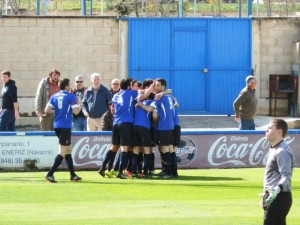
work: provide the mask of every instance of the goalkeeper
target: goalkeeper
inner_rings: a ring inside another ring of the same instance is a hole
[[[271,145],[266,165],[264,180],[264,192],[265,192],[262,203],[262,206],[264,210],[264,225],[286,225],[286,217],[288,214],[292,204],[291,184],[292,172],[294,164],[293,155],[292,151],[288,145],[284,140],[288,128],[287,124],[284,120],[280,119],[273,119],[269,124],[267,128],[265,136]]]

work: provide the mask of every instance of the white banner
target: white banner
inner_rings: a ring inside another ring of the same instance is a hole
[[[58,152],[58,140],[56,136],[0,136],[0,168],[24,168],[24,160],[36,160],[36,164],[38,168],[42,168],[49,167],[53,162],[54,158]]]

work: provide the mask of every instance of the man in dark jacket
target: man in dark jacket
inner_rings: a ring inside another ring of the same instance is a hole
[[[108,89],[101,84],[101,78],[100,74],[94,72],[91,76],[91,80],[92,86],[88,88],[84,95],[83,100],[83,106],[82,110],[84,114],[87,118],[87,131],[100,131],[102,130],[101,119],[102,115],[109,109],[109,104],[111,101],[111,95]]]
[[[242,89],[239,95],[235,100],[233,104],[233,106],[235,113],[235,121],[239,123],[239,126],[240,130],[255,130],[255,127],[254,118],[256,114],[257,110],[257,100],[255,94],[255,92],[257,81],[255,77],[250,75],[251,76],[247,76],[246,81],[246,87]]]
[[[15,81],[10,79],[11,75],[10,71],[1,71],[1,79],[3,83],[3,87],[1,93],[1,102],[2,108],[0,108],[0,131],[15,131],[15,120],[20,118],[18,107],[17,96],[17,88],[15,84]]]
[[[82,109],[77,115],[73,114],[72,126],[72,130],[75,131],[86,131],[87,129],[87,119],[82,111]],[[84,81],[83,76],[78,75],[78,76],[75,77],[75,88],[72,89],[71,92],[72,93],[76,96],[77,102],[82,102],[83,97],[85,92],[87,89],[88,88],[84,87]]]

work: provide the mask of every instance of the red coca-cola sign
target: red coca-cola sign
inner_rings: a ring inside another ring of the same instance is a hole
[[[268,142],[262,134],[235,134],[210,134],[206,132],[205,134],[193,134],[189,135],[186,131],[184,136],[182,134],[180,145],[176,150],[177,159],[179,168],[214,168],[257,167],[263,167],[265,166],[270,146]],[[74,165],[78,168],[84,169],[87,168],[98,168],[102,165],[106,152],[111,148],[111,134],[102,134],[100,135],[92,135],[74,136],[72,137]],[[295,166],[299,168],[300,162],[300,152],[297,150],[300,143],[298,143],[296,136],[299,134],[288,134],[285,140],[290,146],[294,152]],[[155,148],[156,160],[156,167],[160,166],[160,157],[157,148]]]

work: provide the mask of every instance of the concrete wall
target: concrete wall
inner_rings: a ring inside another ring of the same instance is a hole
[[[295,42],[300,40],[300,18],[256,18],[253,20],[252,37],[253,42],[252,47],[252,66],[255,70],[255,74],[258,78],[257,96],[259,97],[259,109],[258,113],[262,115],[268,115],[269,111],[269,74],[291,74],[291,65],[294,60],[293,55],[295,46]],[[277,115],[287,115],[288,111],[288,105],[287,100],[278,100]]]
[[[94,72],[98,72],[102,74],[102,83],[109,88],[111,79],[115,77],[119,77],[119,25],[115,18],[105,18],[63,17],[50,17],[45,18],[41,17],[6,17],[0,19],[0,70],[6,69],[12,71],[12,79],[16,80],[18,91],[20,108],[20,112],[31,115],[34,110],[34,98],[38,84],[43,77],[47,77],[50,69],[55,68],[59,70],[62,78],[69,78],[73,81],[75,76],[81,74],[86,78],[85,86],[89,86],[90,75]],[[17,122],[22,125],[31,121],[27,118]],[[33,121],[37,121],[37,117]]]
[[[7,69],[12,72],[12,79],[16,80],[18,88],[20,112],[24,114],[32,115],[34,108],[34,98],[37,86],[42,77],[46,77],[51,67],[60,70],[63,78],[67,77],[73,80],[76,75],[85,75],[87,87],[89,83],[90,73],[97,72],[103,73],[103,85],[109,87],[112,78],[124,78],[127,74],[127,46],[128,32],[127,21],[119,21],[112,17],[5,17],[1,17],[0,22],[0,70]],[[268,115],[268,100],[269,74],[290,74],[293,58],[294,42],[300,40],[300,18],[254,18],[252,31],[253,41],[252,49],[253,53],[252,65],[258,80],[257,96],[259,100],[259,115]],[[17,125],[38,124],[38,119],[34,118],[24,118],[18,121]],[[279,103],[278,115],[285,115],[287,111],[287,101],[281,99]]]

